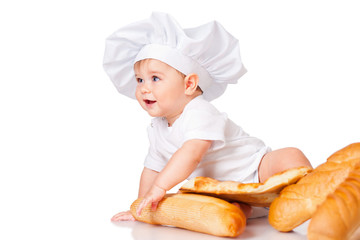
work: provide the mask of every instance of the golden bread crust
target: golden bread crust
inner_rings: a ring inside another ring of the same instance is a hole
[[[169,225],[190,230],[218,236],[229,237],[235,237],[239,235],[244,231],[246,224],[246,218],[243,212],[238,207],[223,200],[207,196],[192,194],[168,194],[160,201],[156,211],[151,210],[150,205],[143,209],[141,216],[137,216],[136,211],[137,208],[142,199],[137,199],[131,206],[131,212],[136,220],[152,224],[165,225]]]
[[[312,172],[301,179],[294,185],[289,186],[283,189],[279,197],[274,200],[270,207],[269,214],[269,223],[276,229],[280,231],[290,231],[299,225],[311,218],[318,206],[324,202],[328,194],[332,193],[346,178],[349,174],[350,171],[354,169],[356,164],[360,162],[360,143],[354,143],[338,151],[329,157],[327,161],[316,168]]]
[[[198,177],[191,179],[180,188],[180,191],[184,193],[197,193],[212,196],[230,201],[244,202],[253,206],[266,207],[270,206],[271,202],[278,196],[280,191],[286,186],[296,183],[300,179],[311,171],[311,169],[307,167],[300,167],[287,170],[283,172],[276,174],[263,183],[253,183],[245,184],[233,181],[218,181],[214,179],[205,177]]]
[[[314,214],[310,222],[308,229],[308,240],[324,240],[328,239],[339,240],[347,240],[351,238],[353,234],[360,226],[360,163],[350,173],[347,179],[338,186],[334,193],[328,195],[326,199],[319,207]]]

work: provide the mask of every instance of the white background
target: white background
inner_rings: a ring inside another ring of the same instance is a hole
[[[107,0],[91,1],[9,1],[0,2],[0,216],[0,239],[125,239],[128,233],[110,223],[111,216],[121,210],[126,210],[137,195],[139,176],[148,146],[146,129],[150,119],[136,102],[118,94],[102,68],[102,62],[105,38],[117,29],[129,23],[149,17],[152,11],[167,12],[174,16],[183,27],[193,27],[216,19],[239,40],[242,59],[249,72],[242,77],[237,85],[230,86],[225,95],[213,102],[220,110],[225,112],[248,133],[261,139],[274,149],[290,146],[301,148],[315,167],[325,161],[328,156],[337,150],[359,140],[360,134],[359,93],[360,67],[360,8],[357,1],[288,1],[256,1],[252,0],[216,1],[185,0],[179,1],[111,1]]]

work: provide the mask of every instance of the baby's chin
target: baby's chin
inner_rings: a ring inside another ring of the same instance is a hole
[[[163,115],[155,111],[147,109],[148,108],[144,107],[142,108],[152,117],[163,117]]]

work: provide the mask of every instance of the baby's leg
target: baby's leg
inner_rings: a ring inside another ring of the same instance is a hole
[[[270,177],[275,174],[286,170],[292,168],[304,166],[312,167],[311,164],[305,155],[299,149],[295,148],[284,148],[282,149],[275,150],[264,155],[259,167],[259,181],[262,182],[266,181]]]

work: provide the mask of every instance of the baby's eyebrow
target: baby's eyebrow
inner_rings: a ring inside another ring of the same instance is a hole
[[[135,78],[142,78],[145,76],[143,75],[147,76],[147,75],[151,76],[155,76],[159,77],[163,76],[163,73],[159,71],[155,70],[152,70],[150,69],[146,71],[145,74],[140,73],[142,72],[135,72]]]
[[[149,71],[149,74],[158,76],[162,75],[162,73],[157,71]]]

